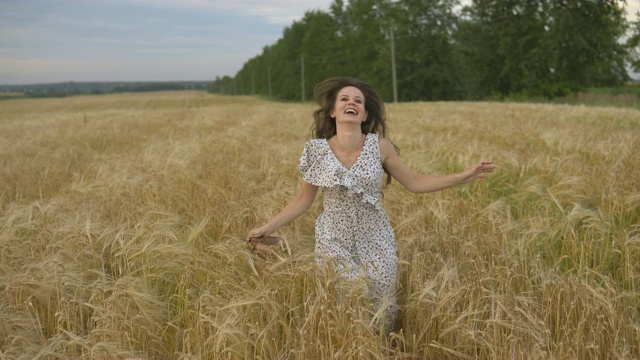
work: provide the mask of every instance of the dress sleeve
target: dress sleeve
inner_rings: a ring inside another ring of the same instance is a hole
[[[312,147],[310,142],[307,142],[303,150],[303,152],[300,158],[299,169],[299,170],[303,175],[307,173],[314,161],[314,155],[312,152]]]

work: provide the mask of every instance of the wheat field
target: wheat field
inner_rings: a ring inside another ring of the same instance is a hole
[[[394,182],[385,188],[383,202],[395,230],[400,260],[398,331],[385,338],[371,326],[374,317],[360,288],[315,265],[313,256],[314,222],[321,209],[320,195],[307,213],[277,233],[284,239],[267,260],[251,254],[243,240],[248,230],[270,219],[296,194],[299,185],[298,160],[309,133],[313,104],[275,103],[252,97],[225,97],[196,92],[169,92],[42,99],[10,99],[0,103],[0,359],[640,359],[640,110],[574,106],[492,103],[415,103],[387,104],[390,137],[401,150],[400,156],[415,172],[437,174],[459,171],[482,159],[493,159],[498,169],[488,179],[432,194],[413,195]]]

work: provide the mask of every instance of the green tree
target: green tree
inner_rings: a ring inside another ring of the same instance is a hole
[[[383,99],[392,100],[391,75],[391,67],[389,39],[390,19],[388,15],[393,2],[386,0],[351,0],[346,6],[342,0],[335,0],[331,7],[331,14],[338,27],[337,48],[335,54],[338,62],[335,75],[349,76],[365,80],[377,89]]]
[[[462,64],[461,71],[468,98],[483,98],[496,95],[501,96],[523,92],[539,92],[540,81],[549,76],[548,61],[543,50],[540,46],[545,32],[546,4],[542,1],[512,0],[503,1],[475,0],[471,6],[465,7],[456,38]]]
[[[451,40],[456,27],[457,18],[453,11],[454,6],[460,3],[456,0],[400,0],[395,6],[394,12],[396,35],[396,51],[399,99],[403,101],[428,100],[454,100],[462,97],[461,83],[459,79],[454,45]]]
[[[636,15],[636,21],[632,22],[631,27],[631,35],[626,45],[629,52],[629,58],[630,64],[632,68],[635,72],[640,72],[640,11]]]
[[[235,95],[234,88],[234,79],[229,76],[225,76],[221,78],[221,77],[217,76],[215,81],[210,84],[209,91],[215,93],[229,95]]]
[[[571,1],[563,0],[548,1],[551,5],[547,25],[549,31],[542,46],[550,56],[552,73],[551,82],[555,84],[566,84],[572,88],[599,86],[614,86],[622,84],[628,77],[625,67],[626,49],[620,40],[625,34],[627,27],[624,9],[617,0],[575,0]]]
[[[624,67],[626,48],[619,42],[626,29],[624,10],[616,0],[506,0],[502,1],[486,0],[474,0],[472,4],[464,9],[457,38],[463,63],[462,72],[465,85],[471,97],[480,98],[496,94],[503,96],[518,93],[553,96],[584,87],[617,85],[626,80],[627,76]]]
[[[307,25],[302,40],[302,55],[304,55],[304,59],[306,99],[311,99],[314,85],[326,78],[340,72],[340,55],[338,26],[330,14],[319,11],[306,13],[304,20]]]
[[[328,12],[312,11],[285,29],[282,36],[275,44],[265,47],[262,53],[248,61],[233,79],[217,79],[212,86],[215,91],[231,94],[270,94],[277,99],[297,101],[301,99],[301,60],[304,56],[304,98],[310,100],[314,84],[330,76],[351,76],[367,81],[376,87],[385,100],[392,100],[390,29],[394,28],[399,97],[401,101],[475,99],[521,95],[554,97],[585,87],[618,85],[629,78],[624,67],[630,61],[636,68],[640,67],[638,48],[640,41],[640,25],[634,24],[635,31],[625,44],[622,40],[628,28],[622,4],[617,0],[475,0],[458,14],[454,12],[460,0],[350,0],[334,0]]]

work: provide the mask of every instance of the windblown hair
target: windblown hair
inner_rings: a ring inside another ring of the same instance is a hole
[[[386,120],[386,111],[382,100],[372,86],[365,82],[357,79],[345,77],[332,77],[317,84],[314,89],[314,98],[319,106],[319,108],[313,112],[314,121],[311,130],[311,135],[315,138],[321,138],[328,139],[337,134],[336,120],[330,116],[335,107],[339,91],[344,88],[350,86],[356,87],[363,93],[365,109],[367,112],[367,119],[361,125],[361,130],[363,134],[375,133],[386,138],[387,129]],[[387,184],[391,183],[391,175],[385,170],[387,177]],[[394,143],[394,147],[399,154],[399,149]]]
[[[336,121],[330,115],[335,106],[338,92],[345,87],[352,86],[357,88],[363,93],[365,100],[364,105],[368,115],[366,121],[361,124],[362,134],[376,133],[385,138],[387,128],[385,123],[386,117],[385,108],[382,100],[372,86],[363,81],[351,78],[343,77],[334,77],[325,80],[318,84],[314,89],[314,97],[320,108],[313,112],[314,122],[312,128],[312,135],[316,138],[323,138],[328,139],[336,134]]]

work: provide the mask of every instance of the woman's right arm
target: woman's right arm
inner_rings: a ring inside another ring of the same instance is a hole
[[[246,241],[256,237],[267,236],[274,232],[281,227],[289,223],[301,215],[313,204],[317,191],[318,187],[303,181],[300,187],[298,194],[276,215],[266,224],[257,228],[251,230],[247,236]]]

